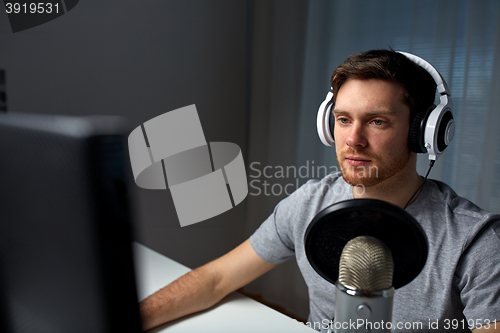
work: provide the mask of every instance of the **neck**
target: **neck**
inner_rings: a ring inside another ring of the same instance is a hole
[[[353,187],[353,196],[355,199],[362,198],[376,199],[389,202],[403,208],[421,184],[423,180],[421,176],[416,171],[415,165],[411,166],[407,165],[403,170],[389,178],[374,186],[362,188],[363,187]],[[417,193],[410,204],[416,200],[419,194]]]

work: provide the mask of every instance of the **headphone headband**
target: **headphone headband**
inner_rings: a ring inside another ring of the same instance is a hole
[[[409,59],[426,70],[433,78],[437,86],[437,89],[440,95],[445,94],[450,96],[448,85],[444,79],[440,74],[430,63],[423,59],[417,56],[410,53],[399,51],[395,51],[404,55]]]

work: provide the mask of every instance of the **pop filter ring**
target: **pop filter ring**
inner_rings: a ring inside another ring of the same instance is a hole
[[[407,212],[399,207],[384,201],[372,199],[355,199],[336,203],[326,208],[316,215],[307,228],[304,240],[306,255],[311,265],[318,274],[334,285],[338,278],[340,256],[345,245],[352,239],[359,236],[373,236],[384,242],[391,251],[394,261],[393,287],[397,289],[409,283],[420,273],[426,262],[428,251],[428,243],[426,235],[419,223]]]

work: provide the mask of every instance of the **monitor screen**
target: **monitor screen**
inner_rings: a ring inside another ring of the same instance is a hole
[[[72,117],[14,113],[0,113],[0,332],[141,332],[131,248],[131,217],[128,200],[127,187],[129,169],[125,136],[127,128],[120,119],[113,117]]]

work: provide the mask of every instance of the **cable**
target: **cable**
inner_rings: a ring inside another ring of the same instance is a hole
[[[435,160],[431,160],[429,166],[429,168],[420,186],[419,187],[408,201],[404,207],[405,210],[415,196],[420,190],[423,186],[433,166],[434,166]]]

